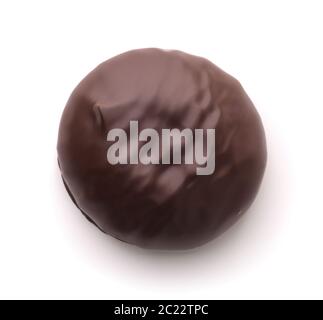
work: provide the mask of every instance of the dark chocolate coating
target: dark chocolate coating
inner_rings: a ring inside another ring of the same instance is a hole
[[[266,147],[264,131],[258,114],[249,98],[238,81],[205,59],[177,51],[167,51],[156,49],[142,49],[123,53],[101,64],[81,81],[70,97],[63,114],[60,125],[57,150],[61,173],[66,187],[73,201],[86,217],[103,231],[123,241],[144,247],[163,249],[185,249],[200,245],[215,237],[233,223],[250,205],[256,194],[262,179],[266,162]],[[129,120],[138,120],[140,128],[154,128],[160,132],[162,128],[216,128],[215,172],[211,175],[197,176],[193,165],[110,165],[107,160],[107,134],[110,129],[119,128],[129,131]]]

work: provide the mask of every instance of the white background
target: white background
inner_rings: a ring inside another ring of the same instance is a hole
[[[266,299],[323,298],[323,169],[322,117],[323,112],[323,1],[186,1],[93,1],[0,1],[0,196],[0,298],[37,298],[174,299]],[[59,120],[70,93],[82,78],[99,63],[123,51],[144,47],[158,47],[168,49],[177,49],[204,56],[239,79],[254,102],[263,119],[268,141],[268,164],[262,187],[254,206],[235,227],[217,241],[197,250],[183,254],[152,254],[121,243],[101,233],[83,218],[70,200],[62,184],[56,161],[56,143]]]

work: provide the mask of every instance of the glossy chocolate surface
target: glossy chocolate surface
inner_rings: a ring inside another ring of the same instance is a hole
[[[57,147],[59,164],[65,185],[74,202],[84,215],[104,232],[123,241],[143,247],[165,249],[185,249],[200,245],[215,237],[233,223],[252,203],[261,182],[266,162],[266,148],[264,132],[260,119],[252,103],[238,81],[205,59],[177,51],[167,51],[156,49],[142,49],[123,53],[101,64],[80,82],[68,101],[61,120]],[[146,165],[140,164],[111,165],[107,160],[107,132],[114,128],[122,128],[128,132],[130,120],[138,120],[141,129],[154,128],[159,132],[164,128],[211,128],[216,130],[215,149],[215,173],[203,176],[196,175],[194,165]]]

